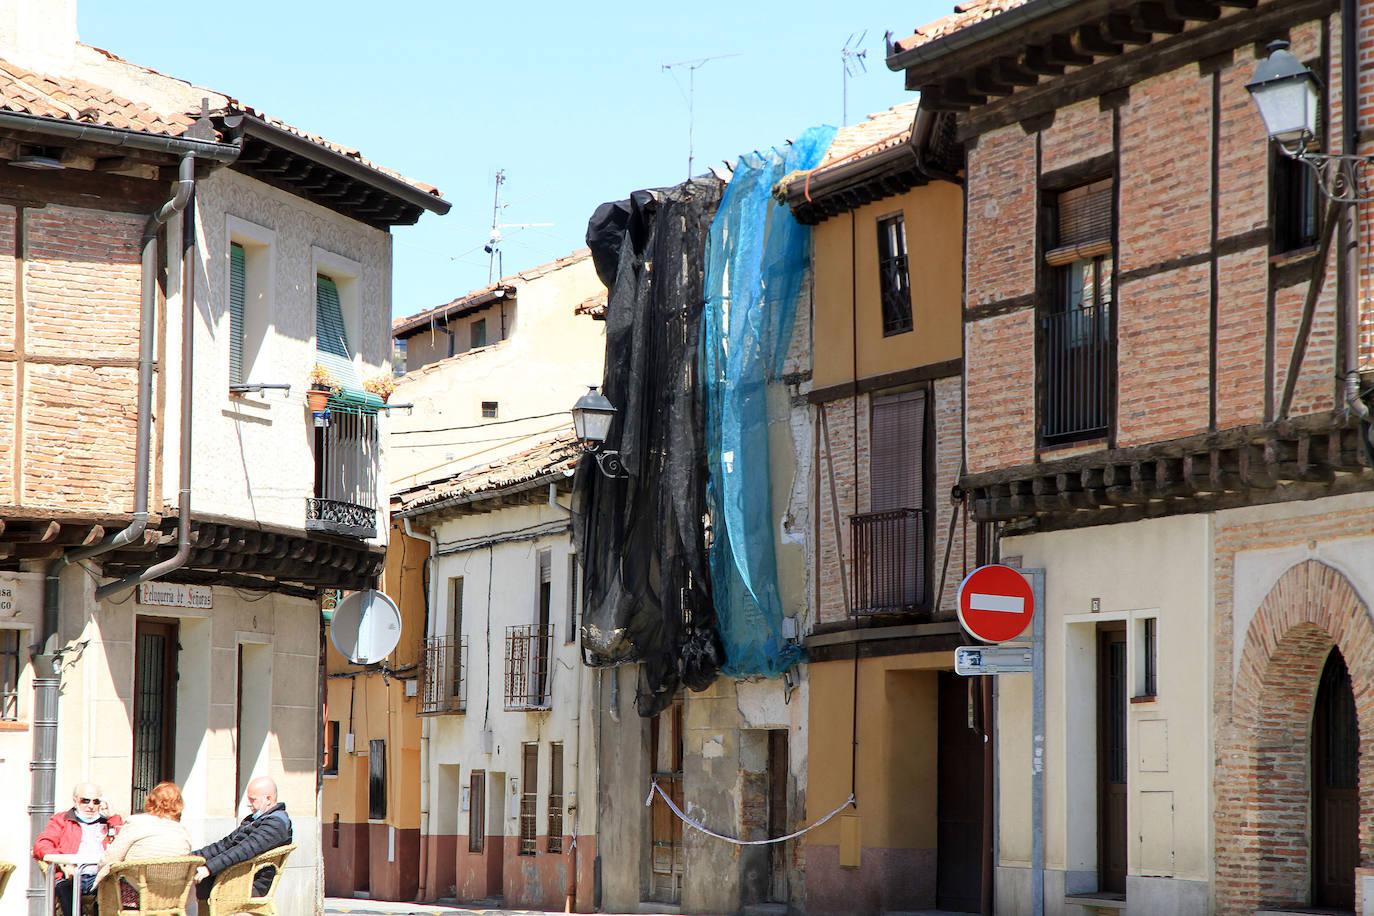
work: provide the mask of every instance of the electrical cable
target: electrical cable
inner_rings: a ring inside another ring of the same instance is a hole
[[[542,419],[569,415],[568,409],[549,413],[505,419],[497,419],[475,424],[426,429],[396,430],[388,433],[392,436],[411,434],[430,433],[465,430],[521,422],[536,419]]]

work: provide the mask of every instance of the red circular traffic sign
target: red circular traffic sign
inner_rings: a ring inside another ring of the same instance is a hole
[[[1003,565],[986,565],[976,569],[967,575],[958,589],[958,617],[964,629],[979,640],[992,643],[1008,641],[1017,638],[1030,622],[1035,612],[1033,593],[1030,584],[1020,571]]]

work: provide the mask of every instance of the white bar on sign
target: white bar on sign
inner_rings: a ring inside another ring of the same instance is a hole
[[[1020,614],[1024,612],[1024,598],[1012,596],[974,593],[970,597],[970,609],[991,612]]]

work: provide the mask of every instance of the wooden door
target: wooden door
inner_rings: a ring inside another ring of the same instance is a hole
[[[1127,726],[1126,721],[1127,689],[1126,676],[1127,648],[1124,624],[1102,626],[1099,630],[1098,673],[1098,718],[1097,741],[1098,781],[1099,892],[1125,894],[1127,867]]]
[[[1312,902],[1314,906],[1347,909],[1354,908],[1354,878],[1359,856],[1358,843],[1358,725],[1350,676],[1339,650],[1332,649],[1320,679],[1314,712],[1312,735]]]
[[[786,836],[789,832],[787,789],[789,764],[788,759],[788,731],[784,729],[768,730],[768,839]],[[787,863],[789,858],[790,842],[769,844],[769,868],[768,901],[783,903],[788,902],[788,874]]]
[[[937,872],[936,899],[938,909],[955,912],[979,912],[981,908],[984,762],[982,735],[978,728],[980,695],[978,679],[961,677],[950,672],[938,672]]]
[[[685,869],[682,840],[683,823],[656,792],[650,810],[650,899],[657,902],[680,904]],[[683,806],[683,703],[680,697],[650,721],[650,755],[651,776],[681,810]]]
[[[132,783],[131,801],[133,810],[141,811],[148,792],[159,782],[174,779],[175,725],[178,638],[178,626],[176,621],[138,617],[136,621],[135,646]]]

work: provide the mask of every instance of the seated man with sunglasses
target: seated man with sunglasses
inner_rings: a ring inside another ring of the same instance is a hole
[[[109,814],[99,787],[91,783],[78,783],[73,792],[73,808],[53,815],[34,843],[31,855],[39,861],[52,854],[80,854],[92,863],[90,867],[74,869],[80,876],[80,892],[85,896],[92,892],[98,862],[104,850],[123,823],[119,815]],[[54,886],[54,893],[64,916],[69,916],[79,908],[73,907],[73,874],[63,874]]]

